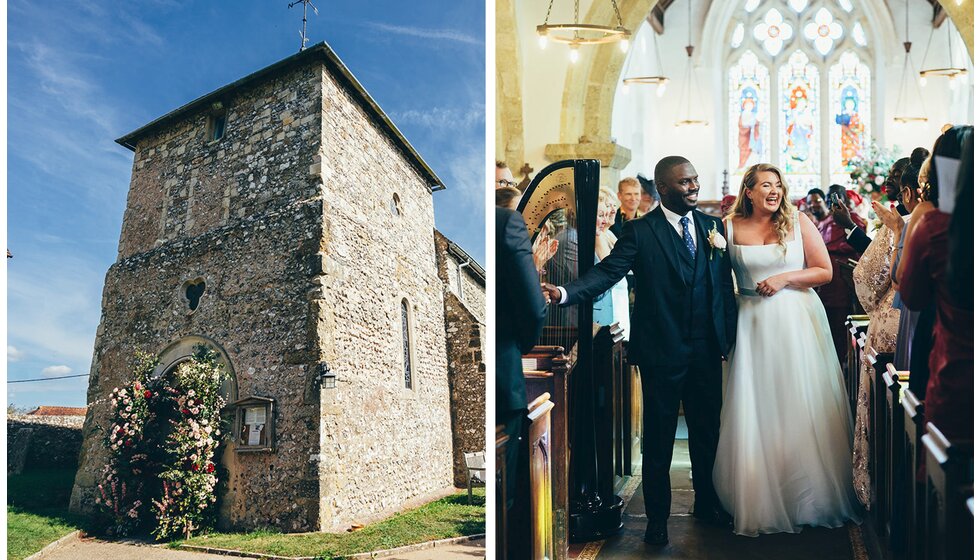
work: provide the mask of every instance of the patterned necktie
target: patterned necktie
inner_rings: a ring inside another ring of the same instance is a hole
[[[683,233],[683,239],[685,244],[687,248],[690,253],[692,260],[695,256],[696,250],[692,236],[688,227],[690,220],[687,216],[680,217],[680,224],[682,225]]]

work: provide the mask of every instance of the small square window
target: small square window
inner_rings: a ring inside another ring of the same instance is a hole
[[[226,110],[221,112],[212,114],[209,119],[209,124],[208,128],[209,130],[208,137],[209,141],[216,141],[221,139],[225,133],[227,114]]]

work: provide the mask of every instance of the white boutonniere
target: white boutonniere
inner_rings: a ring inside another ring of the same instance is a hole
[[[712,259],[716,251],[723,252],[727,249],[727,242],[724,236],[720,234],[716,224],[712,224],[712,228],[707,235],[707,240],[712,250],[709,256],[709,260]]]

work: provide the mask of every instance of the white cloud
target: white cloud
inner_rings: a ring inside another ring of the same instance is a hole
[[[7,345],[7,362],[16,362],[24,358],[25,354],[21,351],[12,345]]]
[[[65,365],[56,365],[44,368],[41,372],[42,375],[46,377],[51,377],[67,375],[71,373],[72,369]]]
[[[485,117],[485,110],[483,106],[474,106],[467,109],[438,107],[422,110],[394,111],[391,116],[398,125],[415,125],[442,131],[448,133],[458,134],[460,129],[483,125]]]
[[[485,42],[481,39],[452,29],[428,29],[416,27],[404,26],[399,26],[382,23],[368,23],[369,26],[385,32],[430,40],[441,40],[483,46]]]

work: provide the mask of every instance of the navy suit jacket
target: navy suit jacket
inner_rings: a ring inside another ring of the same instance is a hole
[[[522,355],[530,351],[538,340],[544,325],[547,308],[541,289],[538,274],[533,260],[532,247],[523,217],[518,213],[508,209],[496,208],[495,220],[496,234],[496,370],[496,407],[498,415],[516,410],[525,409],[528,404],[521,360]]]
[[[687,281],[681,272],[678,253],[670,236],[678,235],[667,220],[661,206],[644,216],[625,223],[622,234],[609,255],[577,280],[563,287],[567,294],[566,306],[590,302],[608,289],[632,270],[635,278],[635,304],[631,319],[629,363],[648,366],[665,365],[680,365],[689,359],[690,344],[682,332],[687,305],[684,295],[688,292]],[[713,227],[720,233],[724,232],[722,221],[696,210],[693,214],[698,251],[711,250],[715,253],[709,261],[706,279],[711,297],[712,322],[721,357],[726,358],[735,340],[737,310],[729,251],[714,250],[708,245],[707,234]]]

